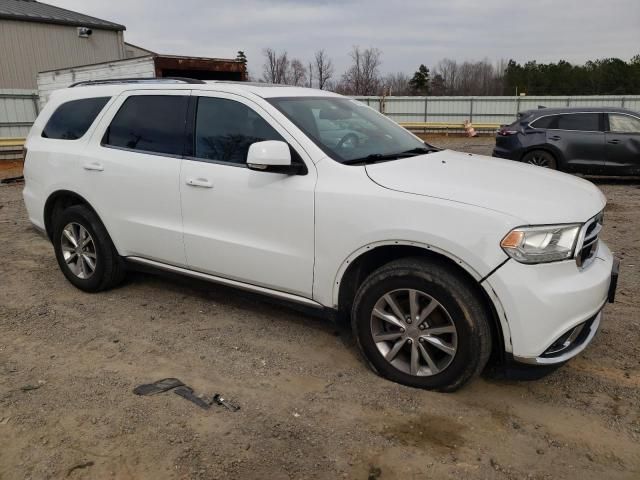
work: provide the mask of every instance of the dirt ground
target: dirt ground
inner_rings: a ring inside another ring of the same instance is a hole
[[[603,236],[622,261],[617,302],[607,307],[603,328],[588,350],[562,368],[538,381],[503,380],[485,375],[455,394],[441,394],[402,387],[375,376],[361,361],[347,326],[333,324],[311,313],[223,287],[188,280],[135,273],[119,289],[91,296],[72,287],[58,270],[50,243],[30,227],[21,198],[22,185],[0,185],[0,480],[61,478],[80,479],[285,479],[332,478],[375,479],[477,478],[498,479],[640,479],[640,180],[630,180],[596,180],[609,200]],[[144,398],[131,393],[136,384],[176,376],[202,394],[221,393],[242,407],[235,413],[218,406],[206,412],[171,392]],[[480,153],[490,152],[491,138],[467,139],[431,138],[433,144]]]

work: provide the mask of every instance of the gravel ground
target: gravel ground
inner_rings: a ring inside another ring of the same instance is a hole
[[[484,376],[453,395],[409,389],[386,381],[371,373],[360,360],[348,327],[331,323],[309,312],[222,287],[187,280],[136,273],[119,289],[95,295],[82,293],[67,282],[57,268],[51,245],[29,226],[18,185],[0,186],[0,395],[0,479],[99,478],[259,479],[320,478],[389,479],[398,478],[603,479],[640,479],[640,180],[597,180],[608,199],[604,237],[623,262],[616,304],[607,307],[604,325],[591,347],[569,364],[540,380],[527,382]],[[242,407],[235,413],[221,407],[205,411],[172,393],[140,398],[131,392],[135,385],[165,377],[178,377],[200,393],[222,393]],[[433,144],[479,153],[490,152],[492,138],[430,137]]]

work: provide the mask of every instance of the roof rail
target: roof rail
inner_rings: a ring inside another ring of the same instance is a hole
[[[79,86],[115,84],[138,83],[175,83],[198,84],[202,84],[207,83],[202,80],[183,77],[142,77],[140,78],[127,78],[105,79],[82,81],[71,84],[68,88]]]

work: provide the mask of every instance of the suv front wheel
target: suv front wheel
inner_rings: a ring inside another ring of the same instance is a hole
[[[53,241],[56,257],[60,268],[68,280],[79,289],[89,292],[97,292],[114,287],[124,279],[125,271],[124,263],[118,254],[105,228],[95,213],[85,205],[75,205],[65,209],[54,217],[53,234]]]
[[[488,312],[476,291],[462,275],[443,262],[418,257],[394,261],[373,272],[363,283],[357,292],[352,311],[352,326],[360,349],[374,371],[384,377],[407,386],[444,391],[454,391],[481,372],[488,360],[491,348],[490,318]]]

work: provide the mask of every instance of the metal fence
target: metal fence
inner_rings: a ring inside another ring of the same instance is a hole
[[[356,97],[356,99],[387,115],[396,122],[444,122],[461,124],[466,120],[476,123],[484,123],[507,124],[514,121],[518,112],[537,108],[541,106],[550,107],[620,107],[640,112],[640,95],[634,96],[535,96],[481,97],[384,97]]]
[[[445,122],[461,124],[465,119],[476,123],[499,124],[511,123],[516,117],[517,112],[544,106],[548,107],[601,106],[622,107],[640,112],[640,95],[635,96],[524,96],[502,97],[392,97],[356,97],[356,99],[384,113],[397,122]],[[38,96],[36,90],[14,90],[0,89],[0,138],[25,137],[38,113]]]
[[[0,138],[22,138],[26,136],[38,113],[38,98],[37,91],[33,90],[7,89],[0,89]]]
[[[23,140],[27,135],[38,114],[38,96],[36,90],[0,89],[0,160],[18,160],[22,159],[22,150]]]

